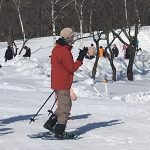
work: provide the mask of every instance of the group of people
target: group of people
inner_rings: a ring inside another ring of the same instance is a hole
[[[91,45],[88,49],[88,51],[86,57],[87,59],[91,59],[95,58],[96,54],[97,54],[96,49],[92,43]],[[109,57],[109,55],[106,51],[102,46],[100,46],[98,52],[99,57]],[[114,57],[118,57],[119,53],[119,51],[115,43],[113,47],[111,50],[111,57],[114,58]]]
[[[13,47],[9,45],[8,46],[6,50],[4,58],[5,58],[5,62],[7,62],[9,60],[13,59],[17,54],[18,53],[14,53]],[[26,51],[24,55],[22,56],[25,57],[29,57],[30,59],[31,55],[31,51],[29,47],[25,46],[24,47],[24,48]]]
[[[99,57],[109,57],[113,58],[118,57],[119,53],[119,50],[117,46],[116,45],[115,43],[112,48],[109,52],[109,54],[106,49],[104,49],[101,45],[99,48],[98,53]],[[91,59],[95,58],[95,57],[97,53],[96,49],[92,43],[91,45],[88,49],[87,55],[85,56],[87,59]],[[123,45],[123,49],[122,49],[124,53],[124,59],[129,59],[130,55],[130,46]],[[141,49],[140,47],[137,51],[137,52],[140,51],[141,51]]]

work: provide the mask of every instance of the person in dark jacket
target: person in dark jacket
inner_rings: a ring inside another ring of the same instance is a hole
[[[112,49],[113,57],[113,58],[116,57],[118,57],[119,53],[119,51],[115,43]]]
[[[52,52],[51,61],[51,87],[55,92],[57,99],[57,109],[47,121],[44,125],[44,129],[45,128],[55,133],[55,137],[60,139],[67,138],[72,138],[75,136],[71,133],[65,132],[65,129],[68,121],[68,117],[70,113],[72,104],[71,102],[70,93],[71,86],[73,82],[73,80],[74,72],[83,64],[83,60],[87,53],[88,49],[89,48],[85,47],[81,50],[79,51],[79,55],[76,61],[74,63],[73,57],[71,52],[73,40],[74,38],[74,33],[72,29],[70,28],[64,28],[60,33],[60,37],[56,42],[56,46],[53,48]]]
[[[13,49],[10,47],[12,46],[8,46],[6,51],[5,54],[4,59],[5,57],[5,61],[6,63],[8,59],[9,60],[13,59],[13,54],[14,56]]]
[[[24,55],[22,56],[25,57],[29,57],[30,59],[31,55],[31,49],[29,47],[25,46],[24,47],[24,48],[26,51]]]
[[[131,45],[130,45],[126,47],[125,55],[125,59],[129,59],[130,55],[130,49]]]

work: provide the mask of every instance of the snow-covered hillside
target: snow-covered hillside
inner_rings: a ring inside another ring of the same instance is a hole
[[[32,54],[31,59],[22,59],[21,55],[8,62],[4,63],[4,54],[7,46],[7,42],[0,43],[0,64],[3,66],[0,70],[0,123],[2,120],[5,124],[0,126],[0,149],[3,150],[55,150],[73,150],[77,149],[100,150],[149,150],[150,144],[150,116],[149,118],[150,110],[150,45],[149,41],[150,35],[150,28],[148,27],[141,30],[139,34],[139,44],[143,51],[136,55],[134,66],[134,81],[128,81],[126,78],[126,72],[128,60],[124,60],[123,55],[122,47],[121,43],[117,40],[115,42],[120,50],[120,54],[118,58],[115,58],[114,62],[117,69],[117,82],[111,82],[111,78],[112,72],[108,60],[104,58],[99,60],[98,68],[96,76],[96,83],[95,88],[99,91],[100,95],[98,96],[91,84],[91,71],[95,60],[89,60],[85,59],[83,64],[75,74],[73,88],[78,98],[73,104],[71,114],[71,118],[68,123],[67,131],[73,131],[81,133],[80,139],[76,140],[50,141],[38,139],[31,139],[26,135],[46,131],[43,127],[43,125],[49,116],[47,110],[51,108],[54,102],[55,97],[53,95],[42,110],[34,123],[29,124],[29,118],[33,116],[45,101],[52,91],[50,88],[50,58],[52,47],[52,37],[47,37],[32,39],[28,41],[27,46],[31,47]],[[73,54],[75,59],[78,55],[78,50],[80,46],[79,42],[74,43]],[[93,43],[91,38],[84,40],[84,45],[89,47],[92,42]],[[108,81],[107,85],[103,82],[104,76],[107,76]],[[17,47],[21,47],[21,41],[16,41]],[[101,41],[100,45],[105,46],[105,41]],[[106,85],[109,92],[106,93]]]

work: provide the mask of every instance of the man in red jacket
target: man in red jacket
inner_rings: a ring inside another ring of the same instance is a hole
[[[82,62],[89,48],[85,47],[79,51],[79,55],[76,61],[74,63],[73,57],[71,52],[73,40],[74,38],[74,33],[72,29],[70,28],[64,28],[60,33],[60,38],[56,41],[56,45],[53,50],[52,52],[51,61],[51,88],[55,90],[56,95],[58,103],[57,109],[56,110],[49,119],[44,125],[44,129],[45,128],[55,133],[55,137],[60,138],[73,138],[74,136],[73,134],[65,132],[65,129],[67,124],[69,113],[70,115],[71,108],[72,102],[71,104],[70,92],[71,86],[73,82],[73,77],[74,73],[82,64]]]

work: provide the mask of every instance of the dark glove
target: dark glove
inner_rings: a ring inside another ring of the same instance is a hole
[[[88,51],[88,47],[84,47],[82,51],[80,48],[78,59],[77,57],[77,60],[82,61],[83,61],[83,60],[86,55]]]

